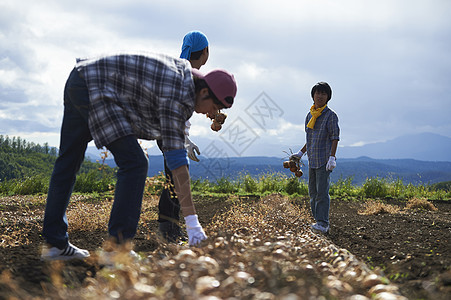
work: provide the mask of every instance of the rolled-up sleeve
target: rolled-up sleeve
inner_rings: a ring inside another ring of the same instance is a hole
[[[164,156],[166,160],[168,166],[171,171],[180,167],[184,165],[188,165],[189,164],[187,156],[187,152],[185,148],[181,149],[172,150],[164,152]]]

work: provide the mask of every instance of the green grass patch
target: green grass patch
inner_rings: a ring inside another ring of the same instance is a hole
[[[262,196],[277,193],[294,198],[303,198],[308,197],[308,181],[281,173],[267,173],[255,177],[245,173],[234,179],[223,177],[213,181],[206,179],[196,179],[191,181],[192,194],[197,196],[208,195],[220,197],[229,195],[246,196]],[[400,178],[394,180],[390,178],[370,177],[360,186],[352,184],[353,178],[349,177],[340,179],[330,185],[330,194],[334,199],[343,200],[381,199],[395,198],[401,200],[408,200],[414,198],[422,198],[432,200],[451,200],[451,182],[415,185],[410,183],[405,185]],[[100,195],[107,193],[113,195],[116,179],[114,169],[106,170],[101,168],[78,174],[74,187],[74,193],[91,194],[96,193]],[[13,179],[0,182],[0,195],[12,196],[17,195],[47,194],[50,177],[43,175],[36,175],[19,179]],[[166,179],[165,174],[161,173],[155,176],[146,178],[145,195],[160,195],[163,189],[171,185]]]

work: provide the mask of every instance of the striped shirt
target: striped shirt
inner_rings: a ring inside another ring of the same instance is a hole
[[[321,115],[317,119],[313,129],[308,128],[307,125],[312,117],[310,111],[307,115],[305,120],[306,142],[309,168],[319,168],[326,164],[329,158],[331,149],[332,141],[335,140],[339,140],[340,130],[338,124],[338,118],[335,112],[330,109],[326,106]]]
[[[184,135],[185,123],[191,116],[194,110],[195,100],[194,84],[189,61],[160,54],[146,53],[132,54],[128,53],[85,59],[77,59],[76,67],[80,74],[85,79],[89,92],[90,103],[89,116],[89,127],[96,146],[100,148],[122,137],[134,134],[137,138],[149,140],[162,140],[162,151],[180,150],[176,152],[182,153],[184,149]]]

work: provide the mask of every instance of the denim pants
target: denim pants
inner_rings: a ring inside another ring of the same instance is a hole
[[[59,154],[54,166],[50,182],[45,211],[43,229],[43,235],[47,243],[62,250],[68,243],[69,237],[67,232],[68,224],[66,212],[75,182],[77,173],[84,159],[85,152],[88,144],[92,139],[88,126],[89,95],[85,81],[79,75],[78,71],[74,69],[67,80],[64,92],[64,113],[61,131]],[[119,241],[125,241],[134,237],[139,219],[144,188],[148,165],[148,161],[135,136],[125,136],[106,146],[112,153],[118,167],[115,197],[108,226],[109,235]],[[89,217],[95,218],[97,216],[93,215]]]
[[[313,216],[315,220],[318,224],[326,227],[329,226],[329,220],[330,198],[329,194],[330,180],[330,175],[331,171],[326,170],[326,165],[316,169],[314,168],[309,168],[309,192],[311,211]]]

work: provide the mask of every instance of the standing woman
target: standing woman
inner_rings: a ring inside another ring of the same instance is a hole
[[[308,185],[312,215],[316,222],[310,226],[314,232],[328,234],[330,227],[329,219],[330,201],[329,189],[330,187],[330,174],[336,166],[336,154],[340,133],[340,129],[338,123],[338,115],[327,106],[332,96],[332,91],[330,85],[325,82],[319,82],[312,87],[311,94],[313,102],[309,112],[306,117],[305,121],[306,143],[297,153],[291,156],[300,159],[306,152],[308,156],[309,176]]]

